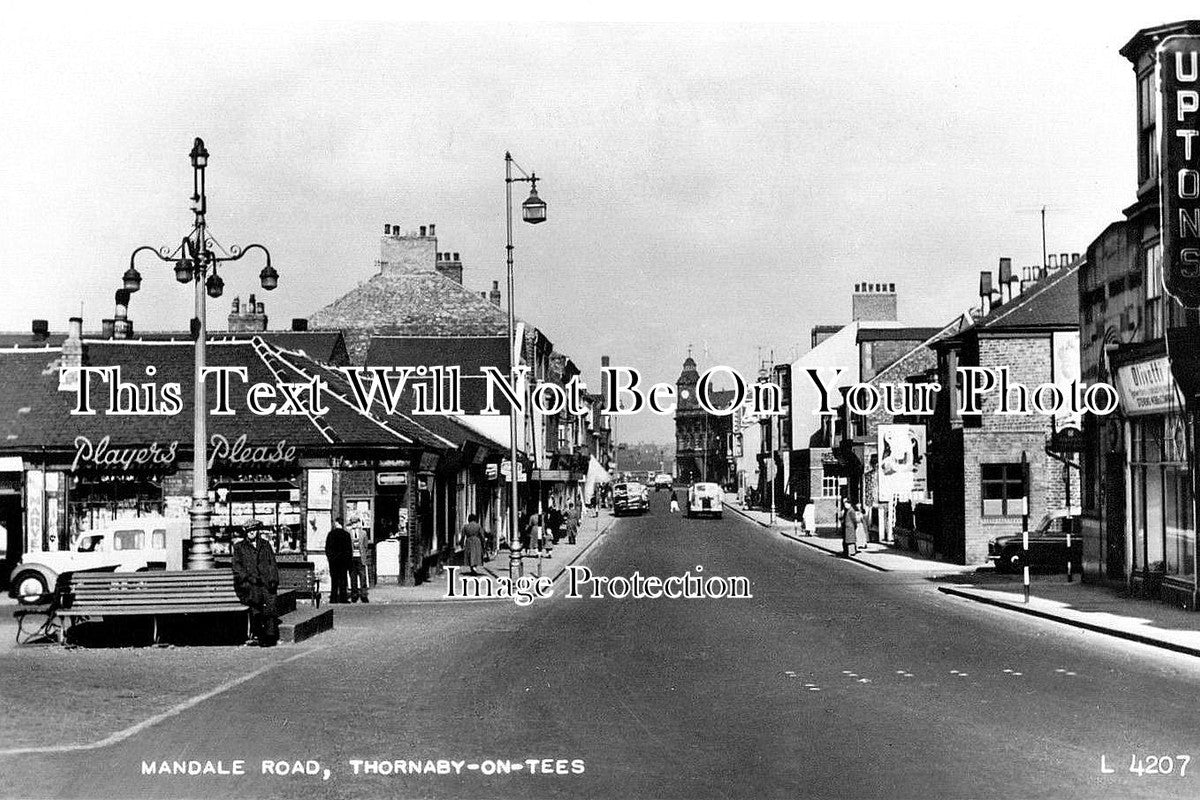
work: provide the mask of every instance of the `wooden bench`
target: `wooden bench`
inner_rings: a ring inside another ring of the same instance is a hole
[[[314,607],[320,607],[320,584],[316,575],[314,563],[309,561],[294,562],[290,561],[280,561],[277,563],[279,574],[279,593],[290,591],[295,593],[297,597],[311,601]]]
[[[231,569],[94,573],[78,572],[65,577],[59,587],[61,591],[56,616],[74,621],[87,617],[136,616],[150,616],[153,620],[153,639],[158,643],[158,619],[162,616],[185,615],[205,613],[248,613],[248,607],[237,598]],[[66,642],[65,630],[61,639]]]
[[[315,572],[315,564],[310,561],[286,560],[283,556],[277,562],[279,577],[278,593],[293,592],[297,599],[310,600],[314,607],[320,607],[320,584]],[[231,560],[227,557],[218,557],[215,563],[218,568],[231,569]]]

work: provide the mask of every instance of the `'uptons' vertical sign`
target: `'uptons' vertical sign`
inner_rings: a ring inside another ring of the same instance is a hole
[[[1159,124],[1161,235],[1165,290],[1189,308],[1200,307],[1200,36],[1180,36],[1164,38],[1157,50],[1160,93]]]

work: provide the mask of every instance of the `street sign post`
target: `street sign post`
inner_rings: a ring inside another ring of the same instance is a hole
[[[1159,162],[1160,232],[1162,247],[1164,289],[1187,308],[1200,308],[1200,36],[1178,35],[1165,38],[1157,48],[1159,99]]]

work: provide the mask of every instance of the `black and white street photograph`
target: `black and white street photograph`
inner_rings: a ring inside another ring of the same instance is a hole
[[[172,7],[130,3],[9,9],[0,33],[0,800],[235,798],[538,800],[1200,798],[1200,8],[1181,2],[1084,7],[1027,2],[976,8],[940,3],[803,6],[671,4],[394,6],[357,0],[334,6],[216,1]]]

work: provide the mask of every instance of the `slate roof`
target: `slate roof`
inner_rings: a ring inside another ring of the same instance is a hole
[[[96,415],[72,415],[77,393],[58,390],[61,350],[10,348],[0,352],[0,451],[73,450],[75,437],[85,435],[95,442],[108,435],[113,445],[176,441],[188,449],[191,443],[193,346],[189,341],[84,341],[84,363],[89,366],[120,366],[126,383],[180,383],[183,409],[173,416],[121,416],[104,414],[109,389],[96,379],[90,394]],[[283,438],[296,447],[419,447],[445,450],[451,443],[403,417],[382,418],[359,411],[336,398],[340,385],[332,383],[325,397],[328,412],[320,416],[255,416],[245,405],[246,385],[253,383],[307,382],[314,375],[326,376],[328,370],[301,353],[281,350],[257,336],[249,340],[212,341],[206,352],[209,366],[239,366],[247,369],[247,384],[233,379],[231,397],[232,416],[208,416],[209,434],[221,434],[231,441],[246,433],[249,443],[273,444]],[[215,380],[209,379],[209,408],[214,407],[216,395]],[[153,365],[158,370],[152,379],[145,376],[146,365]]]
[[[1057,271],[1036,282],[1022,293],[978,320],[970,330],[981,331],[999,331],[1016,329],[1057,327],[1078,328],[1079,321],[1078,264]]]
[[[209,331],[208,342],[249,340],[256,336],[277,347],[306,353],[310,358],[325,363],[338,365],[349,363],[344,338],[340,331],[281,331],[248,332]],[[38,338],[29,333],[0,332],[0,348],[27,348],[44,349],[48,347],[60,347],[67,337],[66,333],[50,333],[48,337]],[[115,340],[102,338],[99,332],[84,331],[83,338],[84,342],[133,341],[164,342],[169,341],[192,342],[189,334],[182,331],[137,331],[131,340]]]
[[[404,273],[385,271],[376,275],[311,316],[310,327],[317,329],[338,329],[343,331],[352,363],[364,364],[371,334],[414,336],[506,336],[508,320],[504,310],[458,283],[435,271]]]

